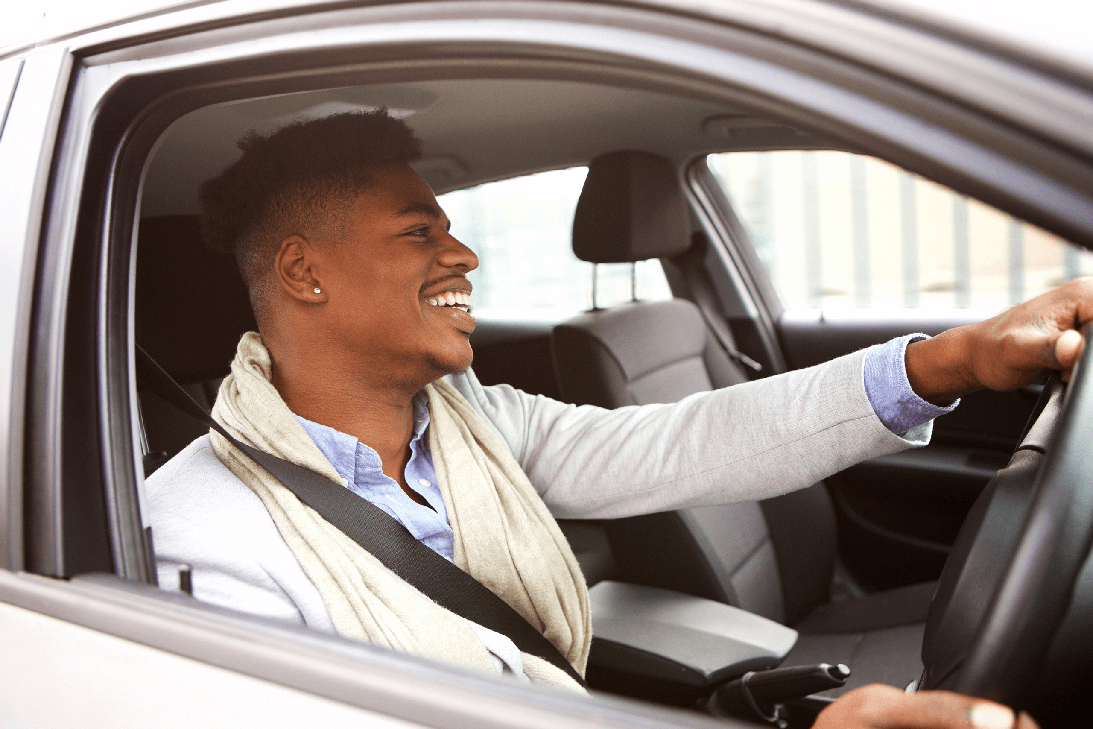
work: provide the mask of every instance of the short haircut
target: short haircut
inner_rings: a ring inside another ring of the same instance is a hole
[[[251,131],[237,143],[244,154],[233,164],[200,188],[201,226],[205,241],[215,249],[234,254],[257,314],[265,299],[270,264],[284,238],[295,233],[313,240],[336,242],[343,238],[348,226],[347,205],[374,183],[368,169],[375,164],[414,161],[421,158],[421,145],[409,127],[401,120],[391,117],[385,108],[369,112],[351,112],[291,124],[265,137]]]

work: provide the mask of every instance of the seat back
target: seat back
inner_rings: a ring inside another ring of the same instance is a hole
[[[822,484],[773,500],[696,508],[605,522],[605,527],[621,579],[720,600],[782,622],[795,622],[828,597],[835,556],[834,512]],[[625,405],[673,402],[694,393],[745,382],[746,376],[717,343],[696,306],[687,300],[676,299],[664,302],[634,302],[610,309],[589,311],[554,328],[553,351],[560,392],[566,401],[612,408]],[[573,248],[578,257],[596,263],[623,262],[678,256],[686,251],[691,241],[683,194],[677,173],[668,160],[642,152],[616,152],[593,160],[577,209],[573,229]]]
[[[136,342],[204,407],[211,408],[219,382],[228,372],[239,339],[244,332],[257,329],[244,283],[232,258],[209,249],[202,240],[197,216],[146,217],[140,223],[137,258],[135,325]],[[140,392],[142,421],[151,457],[146,459],[146,476],[195,438],[205,433],[208,429],[169,405],[152,392]]]

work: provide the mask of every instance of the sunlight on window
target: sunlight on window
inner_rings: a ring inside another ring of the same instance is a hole
[[[878,159],[836,151],[782,151],[714,154],[707,158],[708,166],[731,200],[786,307],[948,307],[1002,309],[1083,274],[1093,273],[1093,256],[1046,232]]]
[[[525,316],[563,317],[591,308],[591,264],[577,260],[571,249],[572,220],[587,168],[577,167],[514,178],[441,195],[437,199],[452,222],[452,233],[479,255],[480,267],[469,275],[474,288],[475,315],[488,317]],[[598,306],[605,307],[631,300],[629,264],[606,264],[598,266]],[[637,264],[637,291],[639,299],[656,300],[672,298],[658,260]]]

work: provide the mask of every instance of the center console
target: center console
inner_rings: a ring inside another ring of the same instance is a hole
[[[692,706],[718,686],[749,672],[777,667],[797,640],[797,632],[771,620],[732,606],[663,589],[604,580],[589,589],[592,615],[593,639],[587,675],[590,687],[621,694],[679,706]]]

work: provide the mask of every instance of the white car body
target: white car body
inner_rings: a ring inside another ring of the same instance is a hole
[[[92,3],[44,3],[17,10],[0,37],[0,103],[0,168],[0,242],[9,275],[0,292],[0,579],[0,725],[7,727],[320,726],[435,727],[725,726],[725,722],[607,697],[585,698],[546,692],[299,630],[257,623],[223,611],[203,610],[138,584],[146,571],[139,545],[123,536],[139,533],[139,517],[124,499],[106,501],[116,576],[67,577],[61,488],[65,475],[59,448],[67,421],[61,411],[63,369],[46,365],[62,358],[71,266],[79,257],[77,223],[88,165],[144,163],[91,151],[92,130],[108,96],[123,86],[144,100],[141,78],[191,74],[235,60],[252,64],[290,50],[327,54],[356,48],[386,59],[394,47],[420,46],[428,59],[443,56],[445,48],[502,48],[521,60],[545,50],[561,61],[616,62],[612,73],[646,81],[659,72],[696,88],[727,89],[783,114],[808,109],[821,127],[855,135],[889,159],[1084,244],[1093,242],[1093,193],[1083,184],[1093,157],[1093,46],[1087,39],[1091,9],[1068,0],[1004,5],[957,2],[852,3],[811,0],[650,0],[632,3],[586,2],[309,3],[298,0],[226,0],[221,2],[131,3],[103,9]],[[139,481],[125,455],[140,454],[134,409],[124,382],[99,380],[103,478],[123,493]],[[134,209],[104,187],[112,206],[99,223],[111,228]],[[93,360],[104,368],[124,355],[103,345]],[[118,136],[150,146],[137,122]],[[723,44],[728,34],[748,42],[736,49]],[[171,113],[168,98],[147,113]],[[792,65],[793,52],[818,65]],[[120,284],[102,277],[103,290]]]

